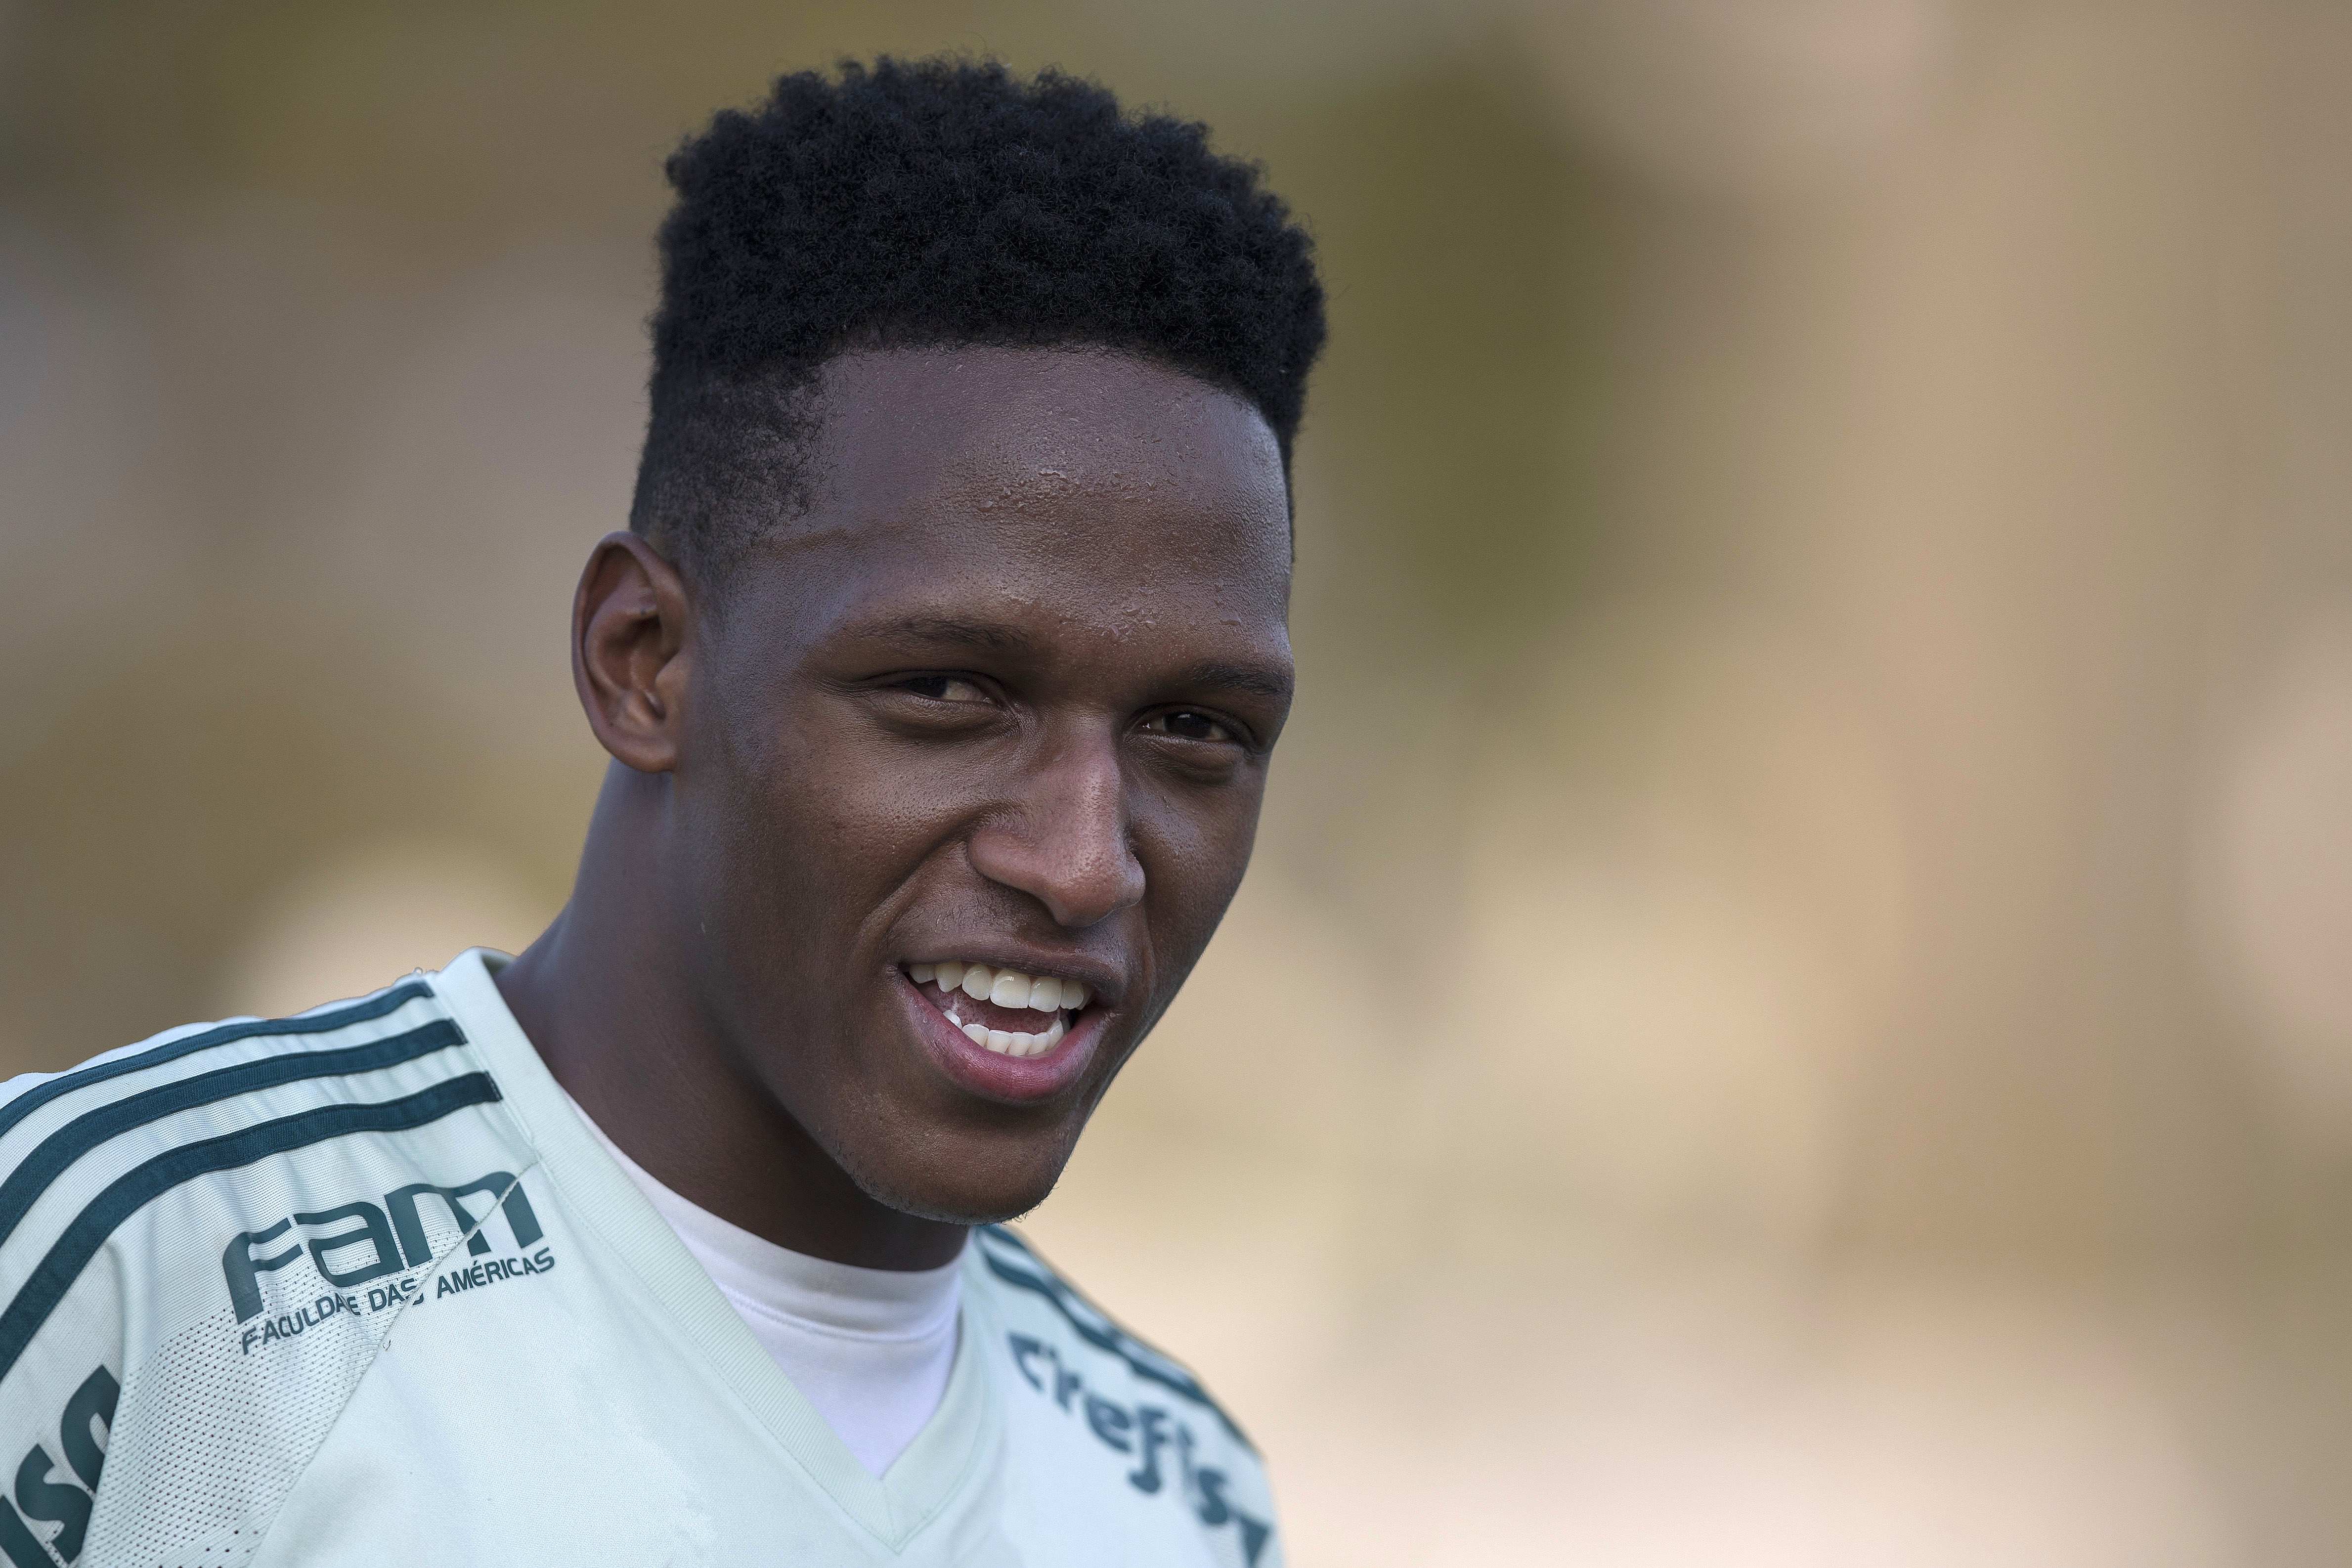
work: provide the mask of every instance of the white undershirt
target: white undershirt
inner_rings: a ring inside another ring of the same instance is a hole
[[[782,1370],[866,1468],[879,1477],[939,1408],[957,1350],[961,1262],[920,1271],[876,1270],[813,1258],[777,1246],[701,1208],[664,1185],[627,1157],[582,1110],[582,1119],[701,1265]]]

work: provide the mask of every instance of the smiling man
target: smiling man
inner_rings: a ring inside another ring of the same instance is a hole
[[[1199,126],[1124,114],[1099,88],[970,64],[883,65],[786,78],[757,112],[724,114],[673,158],[649,426],[630,526],[593,547],[573,604],[571,658],[587,721],[612,758],[569,905],[519,959],[487,952],[293,1019],[192,1026],[0,1092],[0,1558],[18,1568],[63,1563],[1273,1563],[1280,1555],[1265,1475],[1246,1439],[1188,1373],[1096,1310],[1000,1223],[1047,1195],[1100,1097],[1184,983],[1239,885],[1290,700],[1288,454],[1324,321],[1307,239],[1249,168],[1212,154]]]

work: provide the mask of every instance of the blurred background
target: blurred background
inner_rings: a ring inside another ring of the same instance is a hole
[[[662,156],[713,110],[838,55],[954,48],[1068,68],[1213,122],[1223,148],[1262,160],[1318,237],[1334,325],[1299,453],[1298,707],[1250,880],[1188,994],[1118,1087],[1033,1235],[1118,1313],[1194,1362],[1272,1457],[1295,1564],[2280,1565],[2352,1561],[2352,13],[2326,0],[1327,0],[971,4],[65,3],[0,5],[0,1071],[55,1068],[191,1018],[299,1009],[484,943],[520,948],[561,904],[600,767],[565,666],[567,596],[589,541],[624,521],[640,424]]]

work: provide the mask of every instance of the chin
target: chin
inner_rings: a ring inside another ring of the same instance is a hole
[[[1036,1166],[1013,1170],[965,1171],[953,1176],[933,1171],[892,1170],[845,1158],[840,1162],[860,1189],[877,1203],[913,1217],[965,1226],[1002,1223],[1020,1217],[1042,1204],[1054,1189],[1066,1163],[1067,1152],[1064,1151]]]

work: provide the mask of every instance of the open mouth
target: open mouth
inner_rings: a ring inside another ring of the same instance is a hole
[[[906,972],[919,993],[974,1043],[996,1054],[1015,1058],[1041,1057],[1057,1047],[1092,997],[1085,982],[1054,975],[1037,975],[982,963],[951,961],[943,963],[908,964]]]

